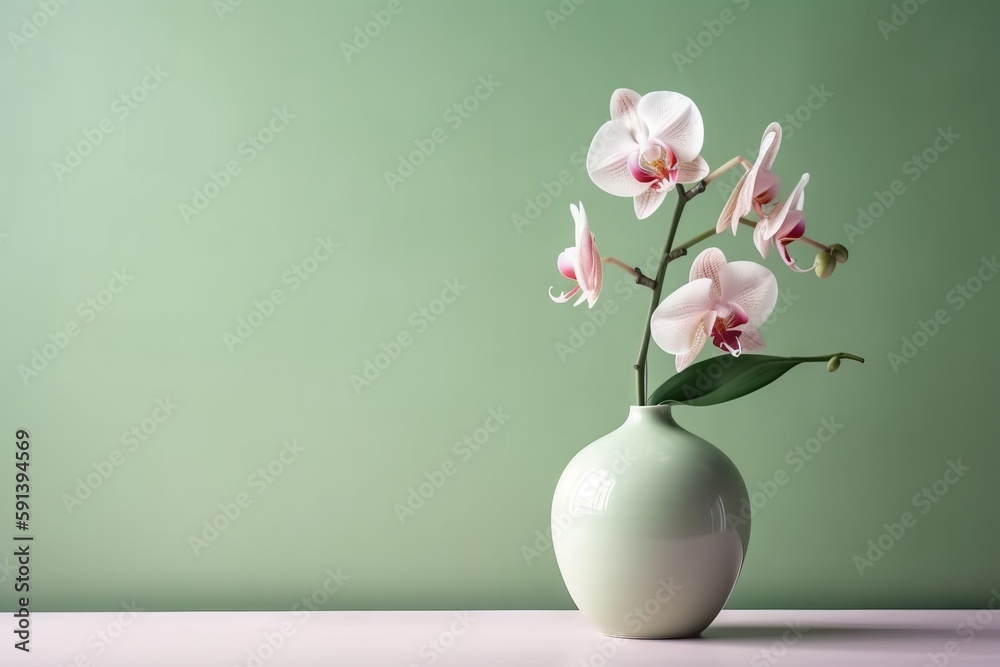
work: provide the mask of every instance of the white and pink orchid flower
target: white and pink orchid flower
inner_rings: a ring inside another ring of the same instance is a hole
[[[566,277],[578,283],[572,289],[557,296],[552,295],[552,287],[549,288],[549,295],[556,303],[565,303],[579,292],[580,295],[574,306],[578,305],[586,300],[592,309],[600,295],[603,279],[603,264],[594,237],[590,230],[587,216],[582,201],[578,206],[571,203],[570,208],[575,221],[576,245],[566,249],[558,256],[557,263],[559,271]]]
[[[722,233],[728,226],[736,234],[740,218],[754,210],[761,219],[766,215],[764,207],[775,201],[779,193],[780,181],[770,170],[779,149],[782,135],[781,125],[773,121],[766,129],[761,141],[758,157],[752,167],[743,174],[726,203],[717,223],[717,233]]]
[[[776,247],[783,262],[795,271],[804,272],[812,270],[812,266],[805,269],[800,268],[789,253],[788,246],[791,242],[803,236],[805,231],[805,219],[802,211],[804,203],[804,189],[809,180],[809,174],[805,173],[802,177],[786,201],[774,209],[768,216],[763,216],[754,229],[753,240],[762,257],[766,258],[771,243]]]
[[[690,365],[710,337],[715,346],[735,356],[764,348],[764,343],[757,329],[770,315],[775,305],[778,293],[777,281],[772,273],[762,265],[747,261],[727,262],[722,250],[712,247],[700,253],[692,264],[689,282],[665,298],[654,311],[650,324],[653,340],[665,351],[676,356],[676,368],[678,372]]]
[[[611,97],[611,120],[603,125],[594,137],[587,156],[587,170],[594,183],[609,194],[634,198],[635,212],[639,220],[648,217],[660,206],[667,194],[678,183],[698,182],[708,174],[709,167],[700,154],[704,138],[704,128],[701,114],[694,102],[682,94],[666,91],[651,92],[643,96],[629,89],[617,89]]]

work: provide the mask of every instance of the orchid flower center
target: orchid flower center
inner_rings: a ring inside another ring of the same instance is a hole
[[[738,328],[750,320],[744,310],[735,304],[731,304],[731,311],[725,316],[717,316],[710,332],[715,346],[729,353],[735,357],[740,356],[742,348],[739,338],[742,332]]]
[[[769,214],[773,207],[765,213],[763,211],[765,206],[769,204],[777,204],[776,199],[780,190],[780,179],[767,169],[761,169],[758,173],[754,184],[753,203],[758,215],[765,215]]]
[[[629,155],[628,164],[631,173],[636,180],[645,183],[650,183],[652,189],[659,190],[676,182],[677,174],[677,158],[671,148],[658,139],[643,141],[638,150]]]

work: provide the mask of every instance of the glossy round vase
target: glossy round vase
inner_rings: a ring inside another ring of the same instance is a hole
[[[746,486],[736,466],[721,450],[677,425],[668,406],[631,407],[626,424],[582,449],[569,463],[556,486],[552,510],[553,545],[559,569],[575,605],[606,635],[630,638],[679,638],[696,636],[708,627],[724,606],[740,574],[750,536],[750,519],[740,515],[740,508],[749,506]]]

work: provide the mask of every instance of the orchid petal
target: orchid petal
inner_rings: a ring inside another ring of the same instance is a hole
[[[602,285],[599,277],[595,289],[591,290],[587,292],[588,308],[593,308],[597,301],[600,295]]]
[[[676,182],[685,183],[691,183],[700,181],[709,173],[710,169],[706,161],[700,155],[691,160],[679,163],[676,168]]]
[[[572,203],[570,207],[575,223],[575,229],[576,253],[574,261],[574,266],[576,278],[585,291],[591,289],[590,279],[593,273],[594,249],[595,244],[590,230],[588,220],[581,201],[579,207]]]
[[[765,134],[761,144],[760,155],[751,168],[745,175],[739,188],[735,208],[730,223],[732,230],[735,236],[739,222],[739,218],[748,214],[753,209],[753,198],[756,186],[756,179],[762,168],[760,156],[766,155],[774,139],[774,134]]]
[[[808,268],[804,269],[799,267],[794,259],[790,255],[787,246],[792,242],[788,240],[789,241],[778,239],[775,244],[782,260],[788,267],[797,272],[804,273],[811,271],[815,268],[816,262]]]
[[[726,266],[727,261],[723,251],[715,247],[711,247],[702,251],[694,260],[690,269],[689,282],[706,277],[712,281],[710,296],[714,302],[721,299],[721,291],[720,274],[722,267]]]
[[[770,249],[771,241],[764,235],[767,228],[766,220],[759,221],[754,228],[753,235],[753,241],[762,258],[766,258]]]
[[[742,175],[728,199],[718,220],[716,230],[719,234],[730,226],[735,236],[739,223],[739,218],[749,212],[749,211],[736,215],[736,212],[740,195],[743,190],[749,170]]]
[[[552,300],[557,303],[563,303],[568,302],[573,295],[577,293],[580,289],[579,285],[575,286],[568,292],[561,293],[558,297],[552,294],[552,287],[549,288],[549,295]]]
[[[720,279],[722,287],[721,301],[735,303],[745,311],[748,318],[748,328],[757,328],[773,311],[778,295],[777,281],[771,271],[759,264],[747,261],[737,261],[725,265],[720,271]]]
[[[778,235],[778,233],[784,226],[785,219],[791,210],[800,211],[804,202],[804,189],[809,180],[809,174],[805,173],[802,177],[789,196],[782,205],[779,210],[774,211],[765,220],[767,226],[762,232],[765,238],[770,239]]]
[[[710,296],[711,280],[705,278],[692,281],[682,286],[665,298],[656,309],[651,318],[650,329],[652,337],[659,347],[671,354],[684,354],[690,352],[697,343],[697,331],[704,332],[703,320],[706,312],[713,310],[713,304]]]
[[[589,221],[582,201],[579,206],[575,205],[570,206],[576,225],[576,255],[574,263],[575,272],[579,285],[585,291],[580,300],[586,299],[592,309],[600,293],[603,277],[603,263],[589,225]]]
[[[774,233],[772,238],[776,241],[786,239],[793,240],[802,236],[805,229],[805,221],[802,212],[797,210],[790,210],[786,215],[780,227]],[[798,235],[792,236],[794,234]]]
[[[648,129],[648,137],[659,139],[670,146],[677,156],[679,163],[693,160],[701,153],[704,137],[704,126],[700,111],[691,99],[679,93],[667,91],[660,91],[650,93],[642,97],[638,105],[638,113]]]
[[[710,335],[713,329],[718,316],[718,311],[714,310],[705,313],[703,320],[703,330],[706,336]]]
[[[664,183],[663,187],[659,188],[650,188],[634,197],[634,207],[637,218],[641,220],[650,216],[659,208],[669,191],[673,189],[673,184]]]
[[[778,152],[782,137],[782,128],[780,123],[773,122],[768,125],[762,138],[760,149],[757,160],[759,162],[761,169],[770,170]]]
[[[572,280],[576,280],[575,261],[577,251],[575,247],[567,248],[558,256],[557,263],[558,269],[562,275]]]
[[[694,340],[691,348],[688,352],[675,356],[675,367],[678,372],[689,366],[700,353],[708,337],[707,333],[702,328],[698,328],[695,333]]]
[[[801,211],[804,207],[804,189],[809,180],[809,173],[804,173],[789,198],[793,210]]]
[[[639,150],[639,146],[632,136],[627,126],[622,121],[609,121],[599,129],[592,142],[587,155],[587,170],[592,180],[598,187],[612,195],[630,197],[636,196],[648,188],[648,184],[638,182],[629,171],[628,159],[631,154]]]
[[[636,142],[640,142],[647,137],[647,128],[639,116],[637,107],[641,98],[640,94],[630,89],[622,88],[616,90],[611,97],[610,111],[612,121],[621,121],[628,129]]]
[[[754,186],[753,201],[754,205],[760,205],[769,203],[777,199],[780,192],[780,179],[772,172],[763,168],[758,171]]]
[[[764,349],[765,345],[763,339],[760,334],[756,329],[747,330],[741,331],[740,340],[743,353],[744,352],[754,352]]]
[[[783,232],[780,237],[783,240],[790,241],[798,239],[804,235],[805,229],[805,219],[802,218],[786,232]],[[790,217],[797,212],[793,211]]]

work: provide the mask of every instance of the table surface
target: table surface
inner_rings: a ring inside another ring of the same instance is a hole
[[[1000,665],[1000,611],[843,611],[795,610],[777,611],[726,610],[700,638],[662,641],[613,639],[599,634],[578,611],[364,612],[312,612],[37,613],[30,616],[30,655],[13,648],[13,614],[5,613],[0,627],[2,664],[50,667],[201,667],[320,667],[342,666],[377,667],[494,667],[626,667],[676,665],[825,666],[911,666]]]

